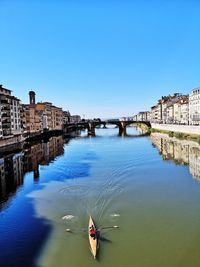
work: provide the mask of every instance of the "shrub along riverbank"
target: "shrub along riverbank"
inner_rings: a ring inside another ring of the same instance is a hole
[[[153,128],[151,128],[149,129],[150,133],[156,132],[166,134],[170,137],[174,137],[182,140],[190,140],[198,142],[200,145],[200,135],[196,134],[187,133],[179,132],[170,131],[166,130],[162,130]]]

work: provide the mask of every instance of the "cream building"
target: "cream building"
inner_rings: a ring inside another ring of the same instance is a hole
[[[187,95],[179,95],[177,99],[177,96],[176,98],[168,99],[168,100],[164,107],[165,111],[165,116],[163,120],[163,123],[172,124],[183,124],[188,125],[189,112],[188,97]]]
[[[13,96],[11,98],[11,110],[10,108],[11,112],[11,134],[15,135],[20,134],[22,133],[21,124],[21,109],[22,107],[20,103],[20,100]]]
[[[150,121],[156,123],[161,123],[162,121],[162,107],[160,102],[158,102],[157,105],[151,107],[150,116]]]
[[[174,123],[174,104],[170,103],[169,102],[166,106],[165,110],[166,114],[164,121],[164,123],[168,123],[169,124]]]
[[[174,104],[176,103],[181,99],[182,95],[178,93],[173,94],[175,95],[163,96],[160,101],[162,106],[161,111],[162,109],[162,115],[161,117],[162,123],[174,123]]]
[[[189,124],[192,125],[200,125],[200,87],[193,89],[190,95],[189,96]]]
[[[180,105],[181,103],[181,112],[180,110],[181,116],[180,123],[183,124],[188,125],[189,123],[189,97],[187,96],[186,95],[185,99],[182,99]]]
[[[139,112],[137,115],[137,121],[149,121],[150,117],[150,112],[146,111],[142,111],[144,112]]]
[[[186,96],[182,96],[175,104],[174,102],[174,123],[179,124],[181,124],[188,125],[189,121],[189,99],[187,94]]]

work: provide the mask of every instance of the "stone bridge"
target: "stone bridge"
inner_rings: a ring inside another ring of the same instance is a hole
[[[128,119],[109,119],[111,120],[100,121],[94,120],[90,120],[77,123],[69,123],[64,126],[64,130],[65,128],[68,129],[87,129],[88,131],[88,135],[96,136],[95,135],[95,128],[102,125],[106,128],[106,125],[116,125],[119,129],[119,135],[126,135],[126,127],[131,124],[138,123],[144,124],[148,126],[148,128],[151,128],[151,125],[149,121],[139,121]]]

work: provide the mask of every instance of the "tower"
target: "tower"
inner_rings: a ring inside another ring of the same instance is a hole
[[[33,91],[29,91],[29,95],[30,105],[35,105],[35,92]]]

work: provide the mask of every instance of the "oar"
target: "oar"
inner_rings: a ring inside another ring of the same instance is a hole
[[[104,229],[115,228],[119,228],[119,226],[115,225],[113,226],[109,226],[100,228],[100,229]]]
[[[113,226],[111,226],[103,227],[99,229],[96,230],[99,230],[113,228],[119,228],[119,226],[115,225]],[[72,232],[73,231],[73,229],[69,229],[70,228],[66,229],[66,232]],[[79,229],[80,230],[83,231],[88,231],[88,229],[86,228],[81,228],[83,229]],[[75,229],[74,230],[77,230],[78,230],[78,229]]]
[[[71,229],[67,228],[66,231],[67,232],[71,232],[75,230],[85,231],[89,229],[84,228],[80,229]]]
[[[66,232],[71,232],[71,229],[66,229]]]

